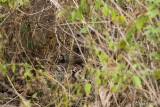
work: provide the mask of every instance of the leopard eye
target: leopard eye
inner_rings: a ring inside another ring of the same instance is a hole
[[[49,39],[52,39],[52,37],[49,37]]]

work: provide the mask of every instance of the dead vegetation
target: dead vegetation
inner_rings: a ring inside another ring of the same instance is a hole
[[[125,0],[113,1],[97,0],[93,1],[89,0],[69,0],[63,1],[57,0],[31,0],[28,4],[24,4],[16,9],[14,9],[8,6],[0,7],[0,38],[1,42],[0,61],[0,104],[4,107],[14,106],[53,107],[83,107],[112,107],[119,106],[117,107],[157,106],[160,104],[159,100],[160,96],[159,87],[159,80],[160,76],[159,69],[159,31],[155,29],[156,36],[152,37],[147,33],[145,33],[151,29],[146,28],[148,25],[160,27],[159,21],[159,14],[151,18],[147,15],[151,11],[146,7],[150,5],[147,1],[132,0],[130,1]],[[155,37],[157,41],[154,40]]]

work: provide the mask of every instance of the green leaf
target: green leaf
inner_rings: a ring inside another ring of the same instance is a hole
[[[147,39],[148,40],[155,40],[153,41],[157,40],[157,36],[155,35],[150,35],[152,36],[148,36]]]
[[[87,33],[87,28],[82,28],[80,31],[80,33]]]
[[[138,31],[142,29],[141,28],[143,27],[143,23],[144,24],[142,20],[137,20],[135,24],[136,24],[136,27]]]
[[[117,83],[122,82],[122,77],[118,75],[116,75],[114,79],[114,82]]]
[[[100,23],[97,24],[98,30],[102,31],[102,28]]]
[[[149,34],[153,31],[150,30],[147,30],[142,34],[145,35]]]
[[[148,17],[144,16],[142,16],[137,19],[135,24],[136,28],[138,31],[142,29],[144,25],[144,23],[148,21]]]
[[[104,79],[102,79],[103,84],[106,86],[108,85],[108,80]]]
[[[117,72],[121,70],[123,66],[122,64],[118,64],[115,69],[116,72],[117,70]]]
[[[111,20],[115,20],[116,18],[117,12],[114,10],[112,10],[111,13]]]
[[[148,107],[155,107],[151,104],[149,104]]]
[[[29,5],[29,0],[25,0],[25,5]]]
[[[160,33],[160,27],[154,29],[154,33]]]
[[[79,84],[76,90],[76,93],[77,95],[80,94],[81,88],[81,86]]]
[[[28,75],[29,76],[31,69],[27,67],[25,67],[25,71],[24,75],[25,79]]]
[[[102,11],[102,13],[106,16],[108,16],[109,12],[109,7],[107,6],[103,6]]]
[[[89,8],[87,4],[84,5],[84,10],[87,14],[88,16],[89,12]]]
[[[27,67],[25,67],[25,71],[28,72],[30,72],[31,69]]]
[[[56,18],[60,18],[62,15],[62,13],[63,15],[65,11],[63,10],[60,11],[60,13],[59,11],[56,17]]]
[[[98,0],[95,2],[95,6],[97,10],[101,5],[101,0]]]
[[[6,2],[8,0],[1,0],[1,2]]]
[[[160,79],[160,71],[158,70],[154,70],[153,75],[154,79],[156,80]]]
[[[74,10],[71,14],[72,18],[72,22],[75,22],[77,17],[77,14]]]
[[[118,0],[118,3],[121,4],[122,4],[122,1],[124,0]]]
[[[9,7],[11,7],[12,9],[13,5],[13,1],[11,1],[8,3]]]
[[[100,62],[103,63],[105,62],[108,56],[106,53],[102,53],[99,57]]]
[[[158,55],[158,53],[157,52],[153,52],[149,54],[153,60],[156,60],[156,58]]]
[[[83,6],[84,4],[84,0],[80,0],[80,6]]]
[[[113,49],[114,45],[112,42],[109,42],[109,49]]]
[[[138,65],[137,64],[133,64],[133,65],[132,69],[135,70],[136,69]]]
[[[14,65],[13,63],[11,68],[13,73],[15,72],[15,63]]]
[[[118,85],[112,84],[110,87],[111,92],[116,92],[118,89]]]
[[[18,0],[18,2],[21,4],[19,5],[23,5],[23,0]]]
[[[158,16],[159,10],[157,9],[155,9],[150,11],[146,14],[151,18],[152,18],[156,16],[157,14]]]
[[[124,40],[120,40],[119,42],[119,46],[121,50],[122,49],[126,48],[126,42]]]
[[[141,81],[139,77],[140,76],[135,75],[133,76],[132,77],[132,81],[137,87],[141,88],[142,86]]]
[[[94,56],[95,54],[95,58],[96,57],[99,55],[100,51],[99,49],[95,49]]]
[[[80,6],[77,11],[77,14],[76,14],[79,19],[80,23],[82,19],[82,12],[83,8]]]
[[[121,15],[116,17],[117,21],[118,22],[122,24],[124,23],[124,17],[125,16]]]
[[[95,74],[96,77],[99,77],[101,73],[100,69],[99,71],[98,69]]]
[[[159,21],[158,19],[157,24],[160,28],[160,20]]]
[[[132,39],[132,35],[135,31],[135,29],[136,28],[133,27],[129,28],[129,29],[126,34],[125,36],[127,41],[129,44],[130,46],[131,44]]]
[[[99,77],[95,77],[95,83],[96,85],[100,85],[101,83],[101,79]]]
[[[154,9],[155,5],[154,4],[150,4],[147,9],[150,11]]]
[[[6,72],[6,66],[4,65],[2,66],[0,66],[0,70],[1,70],[3,76],[5,76]]]
[[[84,88],[86,95],[88,96],[90,92],[91,88],[91,84],[89,83],[85,83]]]
[[[94,69],[92,67],[91,69],[90,67],[89,72],[90,75],[94,73]]]
[[[37,92],[33,94],[32,97],[32,98],[36,98],[37,94]]]

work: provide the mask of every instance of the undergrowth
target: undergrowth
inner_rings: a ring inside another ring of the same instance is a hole
[[[160,80],[160,67],[159,63],[160,59],[160,52],[159,48],[160,44],[160,12],[159,8],[160,4],[160,0],[76,0],[69,1],[41,0],[42,1],[34,0],[28,1],[18,0],[0,0],[2,6],[0,6],[0,50],[0,104],[3,106],[11,105],[16,106],[24,106],[28,107],[32,106],[61,107],[80,107],[123,107],[160,106]],[[39,47],[40,47],[47,43],[47,32],[51,32],[56,35],[57,42],[55,43],[58,48],[53,47],[52,43],[45,55],[38,53]],[[64,44],[66,40],[65,36],[62,36],[62,41],[58,39],[60,34],[64,34],[73,39],[68,40],[71,44],[69,48]]]

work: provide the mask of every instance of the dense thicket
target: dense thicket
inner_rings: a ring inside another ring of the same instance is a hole
[[[160,8],[160,0],[63,0],[10,0],[0,0],[0,83],[0,105],[8,107],[9,106],[20,106],[35,107],[42,106],[51,107],[80,107],[112,107],[119,106],[117,107],[146,106],[151,107],[160,105],[160,63],[159,65],[160,57]]]

